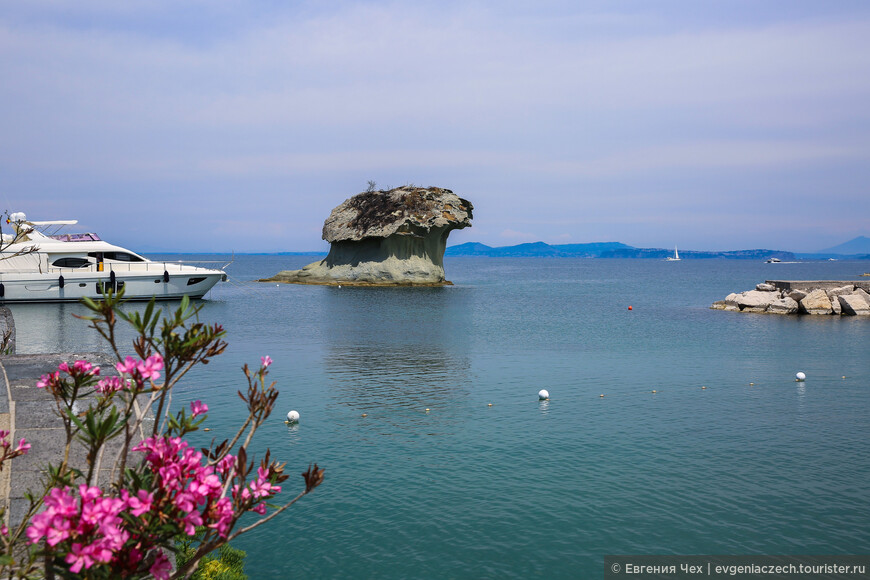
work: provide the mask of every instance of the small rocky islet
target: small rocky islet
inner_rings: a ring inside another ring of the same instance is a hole
[[[326,258],[297,270],[286,270],[259,281],[301,284],[366,286],[438,286],[451,284],[445,278],[443,259],[449,232],[471,226],[473,205],[447,189],[436,187],[425,188],[410,185],[388,190],[371,190],[355,195],[333,209],[323,226],[322,238],[330,243],[330,251]]]
[[[789,281],[770,280],[757,284],[755,289],[738,293],[731,293],[724,300],[713,302],[711,309],[754,313],[861,316],[870,316],[870,282],[830,281]]]

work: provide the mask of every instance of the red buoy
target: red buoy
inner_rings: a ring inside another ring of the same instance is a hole
[[[628,307],[629,312],[630,311],[632,310],[632,306],[630,304]]]

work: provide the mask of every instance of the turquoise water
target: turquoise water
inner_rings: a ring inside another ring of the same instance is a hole
[[[299,474],[313,461],[326,468],[326,483],[274,521],[235,542],[249,553],[246,569],[253,579],[306,574],[318,578],[550,578],[601,577],[605,554],[867,554],[870,547],[870,320],[833,317],[776,317],[709,310],[709,304],[766,279],[852,279],[869,269],[868,262],[831,262],[770,265],[737,261],[684,261],[448,258],[446,268],[454,288],[389,289],[225,284],[214,289],[202,315],[228,328],[230,349],[188,381],[180,398],[208,402],[210,435],[224,439],[244,413],[235,391],[244,385],[239,367],[267,354],[275,360],[271,376],[282,391],[273,420],[259,432],[257,442]],[[19,352],[94,350],[102,346],[71,314],[82,311],[78,305],[15,306]],[[237,283],[306,264],[310,256],[241,256],[228,270]],[[301,424],[289,428],[282,419],[290,408],[301,412]],[[293,477],[285,488],[298,491],[303,480]],[[549,389],[551,401],[538,402],[539,389]],[[793,381],[797,370],[808,374],[805,384]]]

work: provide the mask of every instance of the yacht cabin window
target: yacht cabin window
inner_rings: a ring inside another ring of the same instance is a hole
[[[106,260],[110,260],[126,262],[141,262],[145,260],[133,254],[122,252],[102,252],[102,258]],[[98,253],[96,252],[90,252],[88,256],[99,258]]]
[[[91,265],[91,263],[88,259],[73,257],[67,257],[63,258],[59,258],[52,263],[53,267],[68,268],[81,268],[86,267]]]

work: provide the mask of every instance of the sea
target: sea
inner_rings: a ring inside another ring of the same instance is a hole
[[[236,391],[247,388],[241,366],[257,366],[266,354],[274,360],[269,376],[281,392],[274,412],[250,448],[260,458],[268,447],[291,475],[279,499],[289,500],[304,487],[300,474],[314,463],[325,469],[325,483],[276,518],[233,542],[247,553],[245,570],[251,578],[601,578],[605,555],[774,554],[868,554],[870,544],[870,318],[746,314],[709,309],[711,303],[770,279],[860,280],[870,263],[845,261],[768,264],[754,261],[446,257],[444,266],[453,286],[434,288],[368,288],[279,285],[253,281],[312,262],[317,256],[241,255],[226,269],[230,277],[201,301],[200,319],[224,326],[229,344],[225,353],[188,376],[177,392],[177,404],[201,400],[209,405],[208,431],[191,436],[196,446],[231,437],[246,414]],[[86,313],[80,304],[14,305],[18,353],[106,351],[106,346],[78,315]],[[214,256],[152,256],[156,258],[215,260]],[[290,409],[301,414],[297,425],[283,422]],[[122,349],[130,350],[131,334],[122,332]]]

